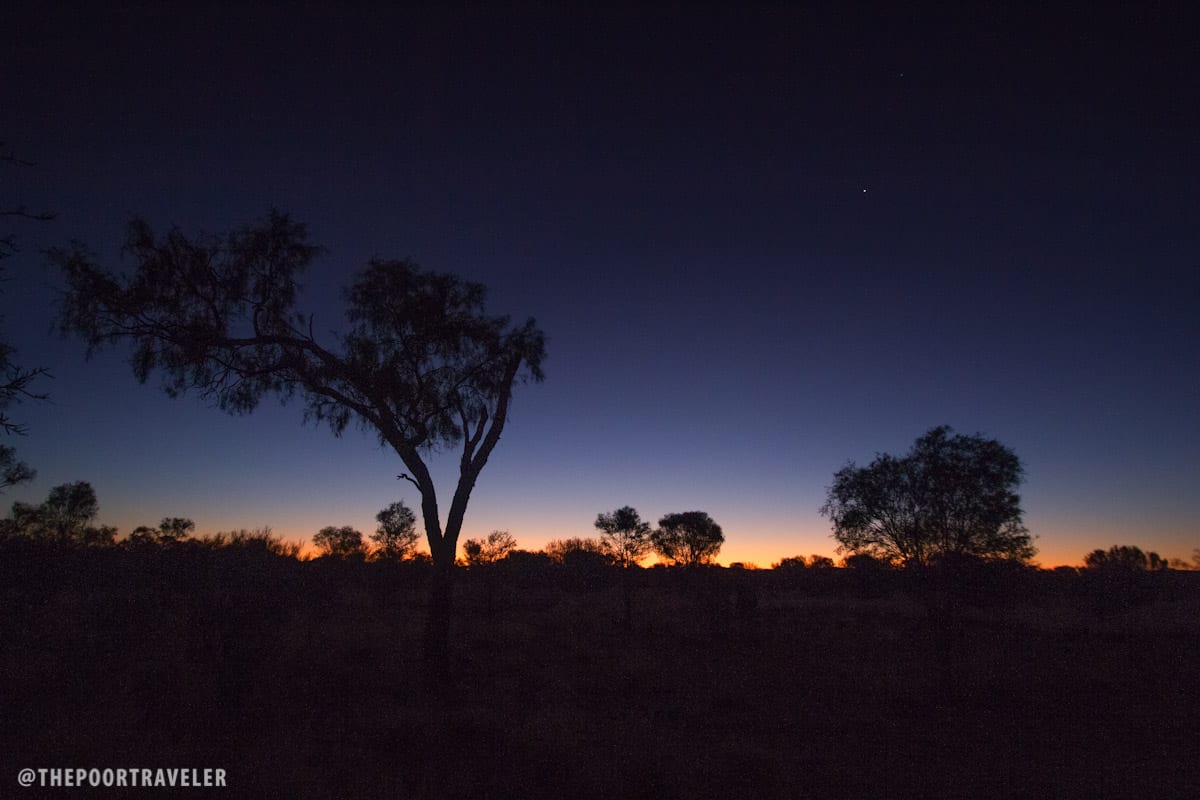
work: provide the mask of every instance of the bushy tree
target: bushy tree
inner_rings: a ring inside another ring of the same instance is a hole
[[[1135,546],[1114,545],[1107,550],[1097,549],[1086,555],[1084,559],[1085,567],[1089,569],[1122,570],[1137,572],[1163,569],[1167,568],[1167,562],[1155,552],[1145,552]]]
[[[337,527],[333,526],[328,526],[321,529],[313,538],[314,545],[321,551],[322,555],[345,559],[346,558],[366,556],[366,548],[362,533],[350,526]]]
[[[483,540],[468,539],[463,543],[464,562],[469,566],[478,566],[492,564],[502,559],[516,549],[516,541],[512,534],[503,530],[494,530]]]
[[[419,535],[416,530],[416,515],[402,500],[390,504],[375,515],[378,526],[370,538],[376,545],[374,555],[381,560],[398,561],[413,557],[416,552]]]
[[[607,559],[606,551],[598,540],[589,538],[573,537],[565,539],[551,540],[543,547],[544,552],[556,562],[560,564],[572,557],[576,553],[582,553]]]
[[[649,536],[655,552],[671,565],[694,566],[713,563],[724,541],[724,536],[720,526],[705,512],[689,511],[664,515],[659,521],[658,526]]]
[[[191,519],[175,517],[167,517],[162,519],[158,527],[140,526],[134,529],[129,535],[127,540],[130,545],[165,545],[181,542],[189,538],[195,529],[195,524]]]
[[[1023,515],[1016,489],[1023,476],[1022,464],[1013,452],[994,439],[954,434],[951,428],[944,426],[932,429],[918,440],[906,456],[880,455],[866,468],[850,464],[836,473],[821,512],[831,519],[839,552],[863,553],[897,564],[928,566],[948,556],[1029,560],[1036,552],[1022,520]]]
[[[426,681],[442,685],[446,680],[453,566],[470,493],[503,433],[516,383],[543,378],[544,336],[532,319],[513,326],[508,317],[488,315],[484,310],[485,288],[453,276],[425,271],[406,260],[372,260],[346,291],[348,328],[332,345],[317,340],[313,318],[296,310],[300,275],[322,250],[309,242],[305,227],[274,211],[265,220],[221,236],[188,237],[176,227],[160,238],[141,218],[130,224],[125,248],[137,267],[128,279],[100,268],[83,248],[51,253],[69,282],[60,322],[63,330],[85,339],[89,354],[109,344],[131,344],[134,376],[142,383],[157,374],[170,397],[195,391],[228,413],[251,413],[265,396],[303,397],[307,420],[326,424],[339,436],[352,422],[373,433],[396,452],[407,471],[398,476],[416,486],[421,496],[421,513],[434,567],[426,643]],[[459,474],[443,525],[433,476],[426,461],[430,453],[457,447]]]
[[[785,573],[791,573],[802,572],[807,569],[808,565],[804,556],[794,556],[790,557],[786,557],[772,564],[772,569]]]
[[[117,530],[109,526],[98,526],[93,523],[100,510],[94,489],[88,482],[76,482],[52,487],[45,502],[36,506],[20,502],[13,503],[11,516],[7,527],[10,534],[69,545],[106,546],[115,543]]]
[[[651,550],[651,543],[650,539],[651,527],[649,523],[642,520],[637,510],[629,506],[625,506],[610,513],[599,513],[594,525],[601,533],[601,543],[606,553],[619,565],[625,568],[638,564]]]

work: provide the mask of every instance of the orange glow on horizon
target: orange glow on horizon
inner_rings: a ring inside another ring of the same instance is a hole
[[[806,547],[800,542],[792,549],[784,551],[773,544],[758,543],[754,545],[727,541],[715,562],[722,567],[728,567],[732,564],[739,563],[751,568],[768,569],[785,558],[801,556],[807,559],[814,555],[830,557],[840,567],[843,557],[837,554],[833,546],[819,547]],[[1039,548],[1039,552],[1031,562],[1033,566],[1045,569],[1051,569],[1061,566],[1082,567],[1085,554],[1097,548],[1107,548],[1110,544],[1097,544],[1074,555],[1076,547],[1060,544],[1052,550]],[[320,554],[311,541],[311,535],[301,535],[289,532],[273,531],[275,535],[287,542],[297,542],[301,544],[300,558],[304,559],[315,558]],[[556,536],[532,541],[518,541],[518,549],[534,552],[542,551],[550,541],[569,536]],[[657,556],[651,555],[641,561],[641,566],[649,568],[660,561]],[[1183,557],[1185,561],[1190,561],[1190,553],[1159,553],[1165,557]],[[460,543],[469,538],[477,538],[480,534],[460,535]],[[423,540],[417,550],[428,555],[428,549]]]

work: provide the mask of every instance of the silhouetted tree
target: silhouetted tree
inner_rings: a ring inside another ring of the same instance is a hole
[[[416,530],[416,518],[414,513],[402,500],[390,504],[376,515],[378,526],[374,534],[369,538],[376,543],[375,557],[383,560],[398,561],[410,558],[415,555],[419,536]]]
[[[296,312],[297,278],[321,249],[309,243],[305,227],[276,212],[265,220],[221,237],[188,238],[177,228],[158,239],[143,219],[130,223],[126,246],[138,268],[132,278],[121,278],[96,266],[82,247],[51,254],[69,281],[60,327],[85,339],[89,353],[116,342],[132,344],[134,374],[141,382],[158,373],[169,396],[195,390],[229,413],[250,413],[267,394],[304,397],[307,419],[326,424],[339,436],[352,422],[373,432],[395,451],[408,471],[398,476],[415,484],[421,495],[421,512],[434,566],[426,643],[426,680],[436,684],[445,683],[453,570],[460,532],[471,491],[503,432],[516,382],[543,379],[544,336],[532,319],[514,327],[508,318],[484,313],[485,287],[452,276],[423,271],[409,261],[372,260],[347,291],[349,329],[332,348],[316,340],[312,316]],[[431,451],[458,446],[459,475],[443,528],[435,485],[425,459]]]
[[[51,489],[46,501],[42,504],[41,511],[42,522],[52,533],[55,538],[65,541],[80,538],[80,532],[87,528],[98,514],[99,510],[98,501],[94,490],[90,483],[81,481],[57,486]]]
[[[640,562],[651,550],[650,534],[651,530],[650,524],[641,520],[639,513],[632,507],[626,506],[609,513],[599,513],[593,526],[601,531],[601,542],[606,552],[623,568],[627,568]]]
[[[97,526],[92,524],[99,511],[98,502],[93,488],[87,481],[53,486],[45,502],[37,506],[19,502],[12,505],[10,533],[36,539],[70,545],[105,546],[113,544],[117,533],[117,529],[107,526]]]
[[[772,565],[772,569],[784,573],[799,573],[805,571],[808,566],[805,557],[801,556],[785,557]]]
[[[0,207],[0,217],[9,220],[46,222],[55,219],[56,213],[48,211],[30,211],[25,205],[16,205],[6,204]],[[32,167],[33,163],[18,156],[10,149],[4,141],[0,141],[0,164],[19,167]],[[18,251],[18,247],[15,235],[4,231],[0,236],[0,260],[10,257]]]
[[[850,464],[836,473],[821,512],[832,520],[839,552],[865,553],[894,563],[928,565],[947,554],[1028,560],[1036,553],[1022,519],[1020,499],[1015,490],[1024,474],[1018,456],[997,441],[979,436],[952,435],[952,429],[942,425],[920,437],[906,456],[879,455],[867,468]]]
[[[147,526],[139,526],[130,533],[127,540],[131,545],[163,545],[181,542],[189,538],[195,528],[195,524],[192,520],[185,518],[168,518],[162,519],[158,528],[154,528]]]
[[[835,568],[835,564],[832,558],[815,554],[809,558],[809,569],[827,570]]]
[[[32,480],[36,475],[36,471],[24,462],[18,459],[15,449],[6,445],[0,445],[0,491],[9,487]]]
[[[161,538],[165,541],[170,542],[179,542],[188,538],[195,529],[195,523],[191,520],[186,518],[172,517],[166,517],[161,520],[159,528]]]
[[[1166,568],[1166,561],[1154,552],[1147,553],[1135,546],[1126,546],[1116,545],[1107,550],[1097,549],[1086,555],[1084,559],[1085,567],[1091,569],[1125,570],[1132,571],[1160,570]]]
[[[32,384],[40,378],[50,376],[45,368],[24,368],[14,363],[15,349],[5,342],[0,342],[0,432],[7,435],[24,435],[27,431],[25,426],[14,421],[9,415],[10,407],[25,400],[44,400],[48,395],[32,391]],[[0,445],[0,490],[32,480],[36,474],[32,468],[17,458],[15,449],[8,445]],[[40,221],[51,221],[55,215],[51,212],[30,212],[25,206],[0,206],[0,218]],[[0,261],[14,254],[17,250],[16,237],[4,231],[0,236]],[[29,162],[18,157],[0,140],[0,163],[7,165],[32,166]],[[5,280],[3,268],[0,268],[0,284]]]
[[[0,341],[0,434],[21,436],[27,433],[27,427],[15,421],[9,415],[10,407],[26,400],[46,400],[48,395],[32,391],[32,385],[37,379],[48,376],[48,371],[42,368],[29,369],[13,364],[14,348]],[[0,445],[0,489],[32,480],[36,473],[31,468],[17,459],[14,448],[7,445]]]
[[[337,527],[333,526],[328,526],[321,529],[313,538],[314,545],[325,555],[340,558],[362,557],[367,553],[362,533],[350,526]]]
[[[6,343],[0,341],[0,433],[7,435],[26,435],[27,427],[15,421],[9,415],[9,408],[26,400],[46,400],[47,394],[33,392],[32,385],[37,379],[48,376],[48,371],[42,368],[23,368],[12,362],[16,350]],[[0,490],[32,480],[36,474],[32,468],[18,459],[14,447],[0,444]],[[0,270],[0,281],[3,281],[3,274]]]
[[[698,510],[664,515],[659,521],[658,528],[649,535],[654,551],[669,563],[684,566],[693,566],[711,563],[719,552],[724,540],[723,532],[707,513]]]
[[[510,532],[501,530],[494,530],[483,540],[468,539],[463,543],[464,562],[469,566],[478,566],[494,564],[516,549],[516,541]]]

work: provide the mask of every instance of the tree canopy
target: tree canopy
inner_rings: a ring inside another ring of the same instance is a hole
[[[1120,545],[1114,545],[1107,550],[1097,549],[1087,554],[1084,559],[1085,567],[1089,569],[1112,570],[1118,571],[1122,570],[1136,572],[1141,571],[1166,569],[1169,563],[1156,552],[1145,552],[1136,546]]]
[[[160,238],[142,218],[130,223],[125,248],[138,267],[133,277],[118,276],[99,267],[82,247],[51,252],[69,282],[60,319],[61,330],[84,338],[89,354],[110,344],[132,345],[132,369],[139,382],[157,374],[170,397],[196,391],[229,413],[250,413],[266,395],[303,398],[307,420],[326,424],[339,436],[352,422],[374,433],[397,453],[408,472],[400,475],[419,489],[425,532],[436,565],[451,566],[471,490],[498,441],[507,420],[514,383],[543,378],[544,336],[531,318],[518,325],[484,312],[485,287],[453,276],[424,271],[408,260],[372,260],[346,291],[348,329],[331,346],[316,339],[313,318],[296,310],[300,276],[322,249],[309,242],[306,227],[274,211],[265,219],[221,236],[188,237],[176,227]],[[458,447],[459,476],[443,528],[437,492],[425,459],[430,452]]]
[[[468,539],[463,544],[464,562],[469,566],[478,566],[492,564],[506,557],[516,549],[516,539],[510,532],[503,530],[493,530],[484,540]]]
[[[610,513],[599,513],[594,525],[601,533],[601,544],[607,554],[618,564],[626,568],[636,564],[648,554],[651,548],[650,536],[651,528],[650,524],[642,520],[637,510],[630,506],[625,506]]]
[[[362,533],[350,526],[326,526],[314,535],[313,542],[323,555],[342,559],[366,555],[366,548]]]
[[[649,535],[654,551],[671,564],[683,566],[695,566],[710,563],[715,559],[724,541],[723,529],[706,513],[701,510],[667,514],[659,520],[658,527]]]
[[[414,513],[402,500],[390,504],[376,515],[377,528],[370,538],[376,544],[375,557],[382,560],[397,561],[412,557],[415,553],[419,536],[416,530],[416,518]]]
[[[956,434],[948,426],[940,426],[920,437],[906,456],[880,455],[865,468],[850,464],[837,472],[821,512],[831,519],[839,552],[866,554],[892,563],[929,565],[949,556],[1029,560],[1036,552],[1022,520],[1023,514],[1016,488],[1024,477],[1020,459],[1009,449],[994,439]]]
[[[6,536],[22,536],[41,541],[68,545],[105,546],[114,544],[117,531],[114,527],[93,524],[99,512],[99,506],[96,494],[90,483],[81,481],[53,487],[44,502],[39,505],[17,502],[13,504],[10,518],[3,521],[1,533]]]

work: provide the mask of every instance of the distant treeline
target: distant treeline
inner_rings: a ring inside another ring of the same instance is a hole
[[[897,568],[866,556],[852,556],[838,566],[826,556],[785,558],[769,569],[732,565],[620,567],[602,553],[563,539],[538,552],[513,548],[495,560],[466,563],[460,571],[459,594],[468,607],[487,608],[487,613],[568,594],[665,590],[751,614],[763,600],[781,593],[858,598],[910,597],[926,604],[931,597],[958,607],[990,607],[1016,604],[1033,595],[1052,595],[1080,600],[1102,612],[1195,594],[1200,587],[1200,571],[1139,568],[1132,560],[1108,561],[1083,568],[1061,567],[1047,570],[1008,561],[961,560],[923,568]],[[360,593],[374,605],[423,605],[434,566],[425,554],[401,560],[329,556],[301,559],[299,544],[282,540],[266,528],[199,537],[109,540],[104,545],[86,537],[69,540],[11,534],[0,537],[0,575],[10,600],[29,603],[46,594],[66,590],[88,596],[149,596],[202,599],[216,597],[310,594],[314,597]]]
[[[554,539],[537,551],[521,550],[513,534],[497,529],[484,538],[463,541],[460,566],[477,571],[488,568],[509,574],[560,568],[583,574],[621,568],[641,569],[644,559],[656,554],[661,560],[649,569],[669,567],[713,567],[724,537],[720,527],[701,511],[665,515],[656,530],[642,520],[633,508],[625,507],[610,514],[599,514],[595,524],[602,536]],[[57,551],[115,549],[149,553],[215,551],[249,554],[256,553],[296,560],[314,559],[301,543],[282,539],[266,527],[196,536],[193,520],[180,517],[164,517],[157,526],[139,526],[123,537],[115,527],[97,524],[99,505],[93,487],[85,481],[55,486],[41,505],[14,502],[9,517],[0,520],[0,543],[8,552],[29,544]],[[352,562],[401,562],[428,566],[431,557],[420,550],[415,515],[401,500],[377,513],[378,528],[368,539],[351,526],[321,528],[314,537],[315,559]],[[851,553],[839,562],[825,555],[788,556],[771,565],[771,571],[785,575],[845,570],[883,585],[905,573],[926,573],[941,565],[941,573],[1020,574],[1043,571],[1020,560],[951,554],[929,564],[910,563],[903,565],[864,553]],[[1085,554],[1083,568],[1059,567],[1050,570],[1061,577],[1084,572],[1112,574],[1200,570],[1200,549],[1194,550],[1192,563],[1128,545],[1117,545]],[[733,563],[729,570],[762,571],[754,564]]]

